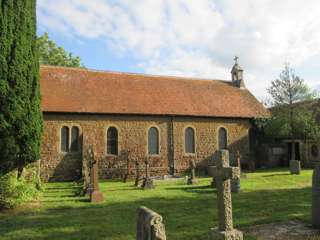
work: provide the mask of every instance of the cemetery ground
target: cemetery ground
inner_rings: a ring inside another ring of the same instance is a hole
[[[142,190],[134,186],[132,181],[125,183],[118,181],[100,181],[100,190],[104,193],[105,202],[94,204],[90,203],[86,197],[77,197],[79,187],[74,183],[45,183],[45,189],[40,199],[36,202],[30,203],[19,209],[7,211],[0,213],[0,239],[89,239],[99,239],[126,240],[135,239],[136,215],[136,209],[142,205],[152,209],[163,216],[168,240],[193,239],[207,239],[207,234],[210,228],[217,226],[216,191],[210,187],[211,178],[199,178],[199,183],[195,185],[186,185],[183,180],[177,180],[155,181],[156,188],[152,190]],[[244,231],[246,239],[252,240],[256,238],[247,234],[247,230],[253,226],[269,223],[288,222],[293,219],[301,222],[307,226],[311,226],[311,182],[312,170],[303,170],[301,175],[290,175],[288,169],[278,169],[274,170],[262,170],[252,173],[246,173],[246,178],[241,179],[241,193],[232,195],[233,199],[233,210],[234,224],[237,229]],[[312,237],[313,240],[320,239],[320,237]],[[299,239],[308,239],[301,236]]]

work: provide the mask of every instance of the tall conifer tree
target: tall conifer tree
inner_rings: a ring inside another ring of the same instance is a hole
[[[39,68],[39,63],[36,40],[36,0],[0,0],[0,176],[14,169],[21,169],[28,163],[32,162],[40,158],[40,142],[42,130],[42,114],[40,110]]]

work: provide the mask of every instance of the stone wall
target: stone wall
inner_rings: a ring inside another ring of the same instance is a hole
[[[96,158],[99,162],[99,173],[101,178],[121,178],[127,171],[127,160],[124,154],[129,150],[129,155],[130,175],[133,176],[135,171],[135,161],[139,161],[142,169],[145,157],[149,157],[152,175],[164,175],[169,174],[171,169],[176,174],[182,174],[189,166],[188,159],[193,158],[196,162],[199,169],[205,169],[208,164],[212,160],[217,148],[218,138],[217,134],[220,127],[226,128],[228,135],[228,145],[231,155],[239,150],[243,157],[243,163],[246,164],[246,156],[249,150],[249,146],[248,131],[251,126],[248,119],[226,119],[220,118],[178,117],[124,116],[96,115],[68,114],[44,114],[44,129],[41,158],[41,175],[44,180],[54,181],[65,180],[74,180],[80,177],[82,165],[82,149],[77,153],[60,153],[60,131],[62,126],[76,126],[80,128],[81,142],[83,138],[83,148],[86,148],[88,144],[93,144]],[[155,156],[148,156],[147,151],[147,137],[148,129],[153,126],[157,127],[160,135],[159,147],[159,154]],[[118,128],[118,150],[119,154],[116,156],[106,154],[106,135],[107,129],[111,126]],[[196,154],[184,154],[184,129],[190,126],[194,128],[196,137]]]

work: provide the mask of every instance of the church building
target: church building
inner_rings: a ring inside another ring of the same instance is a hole
[[[196,163],[198,170],[206,170],[207,166],[214,160],[215,152],[219,149],[229,149],[231,156],[239,151],[242,157],[242,165],[247,165],[250,151],[250,139],[251,119],[269,116],[269,112],[263,106],[246,88],[243,77],[243,71],[236,60],[231,72],[231,80],[206,80],[202,79],[127,73],[97,71],[78,68],[72,68],[48,66],[41,66],[41,82],[42,108],[44,119],[44,129],[41,150],[41,175],[44,180],[51,181],[74,180],[81,176],[83,156],[90,145],[92,145],[99,168],[99,178],[119,178],[128,172],[133,177],[137,161],[143,170],[145,159],[149,159],[151,171],[152,176],[179,175],[185,172],[189,167],[189,160],[193,159]]]

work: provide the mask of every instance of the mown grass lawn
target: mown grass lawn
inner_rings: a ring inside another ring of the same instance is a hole
[[[100,182],[100,187],[104,194],[105,202],[91,205],[85,197],[79,197],[75,195],[78,189],[74,183],[49,183],[45,185],[45,190],[41,199],[40,203],[31,204],[19,210],[0,213],[0,239],[78,239],[101,239],[124,240],[135,239],[136,208],[142,205],[146,206],[161,214],[164,218],[168,240],[206,239],[209,228],[217,225],[216,201],[216,191],[209,187],[211,178],[201,178],[198,185],[188,186],[182,181],[156,181],[156,189],[146,191],[133,187],[133,182],[124,183],[115,181]],[[238,194],[233,194],[233,209],[235,227],[242,229],[248,226],[265,223],[295,219],[301,220],[310,226],[311,210],[311,170],[304,170],[301,175],[290,175],[286,169],[281,170],[266,170],[246,174],[247,178],[243,178],[241,184],[242,192]],[[253,239],[248,235],[245,239]]]

